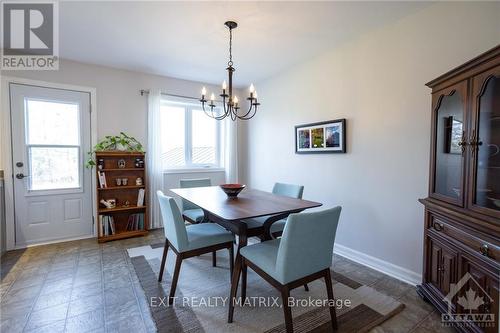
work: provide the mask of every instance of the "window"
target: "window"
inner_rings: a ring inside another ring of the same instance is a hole
[[[29,183],[29,191],[65,189],[80,187],[80,171],[81,167],[80,156],[80,121],[78,104],[26,99],[25,103],[26,121],[26,144],[30,174]]]
[[[161,123],[162,161],[164,169],[189,168],[218,168],[222,166],[221,157],[221,137],[222,129],[221,122],[207,116],[197,103],[162,100],[161,107]]]

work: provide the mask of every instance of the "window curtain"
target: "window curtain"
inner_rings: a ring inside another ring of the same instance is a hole
[[[156,196],[156,192],[159,190],[163,190],[163,169],[161,159],[161,137],[160,114],[161,94],[159,89],[150,89],[148,97],[148,113],[147,117],[148,123],[147,131],[148,135],[147,139],[148,139],[146,155],[147,157],[147,177],[149,193],[149,197],[151,228],[159,228],[163,226],[160,212],[159,203]]]
[[[225,153],[224,164],[225,169],[226,183],[238,183],[238,145],[237,138],[238,140],[237,129],[237,121],[233,121],[228,117],[224,120],[225,122],[224,126],[225,130],[225,138],[224,149]]]

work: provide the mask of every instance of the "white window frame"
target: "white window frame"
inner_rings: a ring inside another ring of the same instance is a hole
[[[83,132],[83,125],[81,117],[81,105],[78,103],[72,103],[55,99],[26,98],[24,102],[25,103],[24,112],[25,123],[24,134],[27,169],[29,173],[26,191],[26,196],[53,195],[62,194],[81,193],[84,191],[83,186],[83,157],[81,145],[82,145],[82,140],[81,136]],[[78,138],[78,145],[52,144],[33,144],[29,142],[28,133],[29,129],[28,106],[28,101],[37,101],[55,103],[64,104],[77,105],[78,109],[78,125],[79,129]],[[31,148],[78,148],[78,187],[42,189],[32,189],[32,173],[33,175],[31,156]]]
[[[222,139],[223,128],[220,121],[216,121],[216,135],[217,133],[215,152],[215,157],[216,163],[192,163],[192,140],[193,136],[192,127],[192,118],[193,112],[199,112],[204,113],[200,105],[196,104],[191,101],[182,101],[172,100],[168,98],[162,98],[161,102],[161,106],[181,107],[184,108],[184,155],[185,165],[177,167],[173,166],[171,167],[167,166],[164,171],[167,173],[172,173],[188,171],[219,171],[224,170],[223,166],[224,164],[222,158],[222,145],[223,137]],[[220,108],[215,108],[214,113],[216,114],[220,112]]]

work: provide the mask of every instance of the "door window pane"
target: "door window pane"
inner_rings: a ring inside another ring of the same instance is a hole
[[[79,113],[78,104],[61,103],[29,99],[25,101],[26,105],[26,116],[27,120],[26,124],[27,144],[52,145],[79,145]]]
[[[79,173],[80,169],[79,154],[79,147],[73,147],[69,148],[63,147],[30,147],[29,151],[30,173],[29,190],[50,190],[57,189],[80,188],[80,180]]]
[[[436,114],[437,131],[436,136],[435,187],[435,192],[454,199],[459,199],[462,195],[462,188],[461,184],[462,170],[462,153],[459,144],[462,135],[463,127],[463,111],[460,93],[456,92],[450,96],[443,96],[439,109]]]
[[[166,105],[162,105],[161,110],[161,117],[160,115],[161,126],[162,160],[165,168],[172,167],[179,167],[185,165],[185,110],[183,107],[179,107]]]
[[[217,132],[217,120],[209,117],[201,110],[192,110],[192,164],[216,164],[216,154]]]

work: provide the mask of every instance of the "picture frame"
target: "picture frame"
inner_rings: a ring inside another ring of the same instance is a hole
[[[299,125],[295,126],[295,153],[298,154],[325,153],[346,153],[346,119],[343,118],[334,120],[312,123]]]
[[[459,145],[462,140],[463,126],[463,122],[457,119],[453,115],[445,118],[445,153],[449,154],[453,154],[462,155],[462,147]]]

